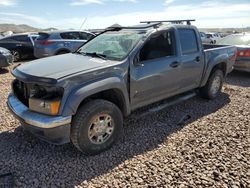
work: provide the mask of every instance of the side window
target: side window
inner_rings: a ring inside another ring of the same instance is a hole
[[[87,33],[87,40],[89,40],[95,37],[95,36],[89,33]]]
[[[75,40],[79,40],[80,38],[79,33],[77,32],[67,32],[65,33],[61,33],[60,36],[64,39]]]
[[[179,29],[180,42],[181,44],[182,54],[185,55],[197,52],[199,51],[196,35],[195,31],[192,29]]]
[[[205,37],[205,34],[204,33],[200,33],[201,38],[202,37]]]
[[[78,33],[80,34],[80,40],[89,40],[93,38],[94,36],[91,34],[83,32]]]
[[[32,40],[34,41],[39,37],[36,36],[32,36]]]
[[[83,32],[81,32],[79,33],[80,37],[80,40],[87,40],[87,34]]]
[[[30,41],[29,37],[25,35],[20,35],[22,36],[15,36],[11,39],[21,42],[30,42]]]
[[[147,41],[143,47],[140,52],[140,61],[144,61],[154,59],[160,58],[162,57],[173,56],[175,55],[174,36],[174,32],[172,31],[168,31],[164,32],[158,33],[154,35]]]

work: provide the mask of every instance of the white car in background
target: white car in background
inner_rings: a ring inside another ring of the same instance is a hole
[[[207,38],[211,39],[212,43],[212,44],[216,44],[216,42],[218,42],[221,38],[221,36],[217,33],[206,33]]]
[[[206,33],[202,32],[200,32],[200,36],[203,44],[213,44],[213,43],[212,39],[208,38],[206,35]]]

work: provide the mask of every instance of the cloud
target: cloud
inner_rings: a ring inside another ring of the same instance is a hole
[[[167,6],[173,3],[175,0],[166,0],[165,3],[166,7]]]
[[[16,5],[17,1],[16,3],[16,0],[0,0],[0,5],[3,6],[12,6]]]
[[[1,21],[2,20],[8,20],[12,21],[8,23],[22,24],[23,23],[30,24],[34,23],[37,24],[41,24],[41,25],[47,22],[46,19],[40,17],[32,16],[24,14],[9,12],[0,12]],[[20,23],[19,19],[20,21],[21,19],[22,23]]]
[[[152,11],[136,12],[106,16],[102,16],[90,17],[86,23],[85,27],[90,28],[104,28],[116,23],[123,25],[133,25],[137,24],[141,21],[146,20],[159,20],[191,19],[196,19],[195,25],[199,27],[235,27],[250,26],[249,12],[250,8],[250,3],[241,3],[233,4],[213,2],[215,3],[213,5],[211,1],[209,4],[204,3],[196,4],[191,4],[175,5],[167,6],[161,11]]]
[[[138,1],[136,0],[74,0],[69,4],[72,6],[79,6],[93,4],[104,4],[108,1],[119,2],[130,2],[135,3]]]
[[[89,16],[86,22],[82,28],[86,29],[105,28],[115,23],[117,23],[125,26],[138,24],[141,21],[155,19],[153,20],[182,19],[196,19],[195,25],[202,28],[220,27],[235,27],[250,26],[249,12],[250,8],[250,3],[240,3],[230,4],[226,3],[210,2],[209,4],[205,3],[195,4],[191,4],[173,5],[167,6],[161,11],[147,11],[124,13],[109,15],[102,15],[101,13],[97,16]],[[9,21],[5,23],[26,24],[40,28],[55,27],[61,29],[65,29],[72,28],[79,29],[85,17],[77,17],[71,16],[58,19],[55,16],[49,17],[53,19],[45,19],[41,16],[39,17],[23,14],[11,12],[0,12],[0,22]]]
[[[136,0],[113,0],[111,1],[120,2],[130,2],[135,3],[139,1]]]
[[[69,4],[72,6],[78,6],[92,4],[103,4],[103,0],[75,0]]]

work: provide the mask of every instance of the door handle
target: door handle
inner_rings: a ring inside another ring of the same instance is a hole
[[[196,62],[200,62],[200,56],[197,56],[195,59]]]
[[[180,64],[180,63],[176,61],[177,62],[173,62],[169,65],[173,68],[177,68]]]

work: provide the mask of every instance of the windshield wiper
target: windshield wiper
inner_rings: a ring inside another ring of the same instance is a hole
[[[84,54],[88,55],[101,58],[102,59],[107,60],[106,56],[107,57],[106,55],[94,52],[90,53],[86,53]]]
[[[90,56],[95,57],[96,57],[106,60],[107,60],[106,55],[95,52],[84,52],[78,51],[74,53]]]

